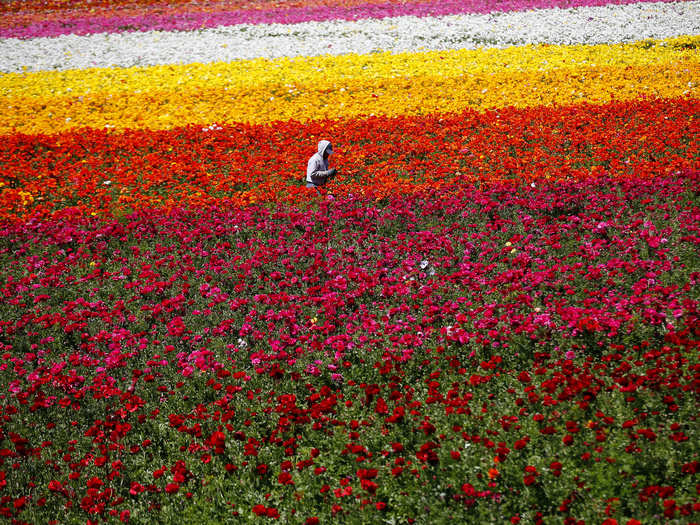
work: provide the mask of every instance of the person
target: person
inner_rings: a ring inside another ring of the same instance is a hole
[[[325,140],[321,140],[318,144],[318,151],[312,155],[307,164],[306,183],[306,188],[314,188],[319,194],[320,192],[318,188],[323,186],[336,175],[337,170],[334,168],[329,169],[329,157],[333,153],[331,141]]]

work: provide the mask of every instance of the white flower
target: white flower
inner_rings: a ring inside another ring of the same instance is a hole
[[[103,183],[103,185],[107,185],[107,186],[111,184],[111,180],[105,180]]]

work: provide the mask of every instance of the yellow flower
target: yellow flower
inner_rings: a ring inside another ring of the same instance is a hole
[[[20,190],[18,194],[21,200],[23,206],[30,204],[34,201],[34,198],[32,194],[28,192]]]
[[[165,129],[192,124],[247,122],[257,124],[274,120],[338,118],[366,115],[419,115],[434,112],[460,112],[468,108],[481,110],[506,106],[525,107],[556,104],[565,105],[636,99],[641,94],[657,97],[697,96],[700,73],[700,55],[690,46],[700,44],[700,35],[674,39],[645,41],[645,47],[634,44],[558,46],[534,46],[413,53],[326,56],[244,60],[224,63],[167,65],[139,68],[74,70],[0,75],[0,104],[10,110],[0,113],[0,133],[54,133],[85,126],[102,129],[107,125],[120,129]],[[319,70],[324,74],[324,85],[319,87],[316,80]],[[327,93],[328,84],[335,87]]]

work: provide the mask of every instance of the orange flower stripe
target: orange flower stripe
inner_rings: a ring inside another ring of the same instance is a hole
[[[461,114],[344,119],[303,123],[291,122],[251,126],[242,124],[207,127],[188,127],[165,131],[129,130],[119,134],[102,130],[75,130],[51,136],[6,135],[0,157],[5,174],[0,182],[0,221],[50,215],[64,208],[76,207],[87,213],[107,214],[150,206],[201,206],[224,202],[232,206],[264,202],[306,202],[309,197],[301,182],[309,150],[323,137],[331,139],[336,147],[334,163],[342,169],[332,188],[337,195],[359,194],[370,191],[379,196],[441,187],[446,191],[477,181],[487,182],[516,178],[527,182],[553,179],[581,178],[604,173],[636,178],[700,169],[700,142],[688,138],[700,134],[697,99],[616,102],[603,105],[580,104],[566,107],[507,108],[484,112],[466,111]]]

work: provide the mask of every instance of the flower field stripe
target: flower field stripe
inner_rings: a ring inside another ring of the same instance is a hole
[[[262,86],[232,93],[216,90],[112,94],[107,93],[84,95],[83,100],[66,96],[38,98],[0,98],[1,103],[12,109],[0,117],[0,134],[18,131],[28,133],[55,133],[76,127],[168,129],[189,124],[229,123],[236,122],[262,123],[278,120],[299,120],[356,117],[364,115],[416,115],[440,112],[457,112],[467,108],[482,110],[509,106],[526,107],[583,102],[603,103],[612,100],[631,100],[643,95],[649,97],[671,97],[698,93],[694,83],[700,73],[700,66],[696,62],[680,64],[672,68],[667,65],[623,68],[591,67],[566,72],[550,71],[445,78],[413,77],[408,79],[347,82],[340,90],[329,93],[312,85],[299,85],[289,91],[283,86]]]
[[[199,4],[183,4],[165,9],[160,5],[114,9],[97,8],[56,10],[52,11],[32,10],[6,13],[0,19],[0,37],[19,38],[53,37],[68,34],[83,35],[101,33],[118,33],[138,31],[186,31],[241,24],[293,24],[312,21],[375,19],[403,16],[421,17],[450,15],[464,13],[494,13],[506,11],[523,11],[558,8],[571,8],[644,3],[652,0],[508,0],[496,3],[490,0],[404,1],[399,3],[382,1],[350,0],[338,5],[327,5],[317,2],[295,2],[293,7],[285,7],[276,2],[252,2],[242,5],[238,2],[214,2]]]
[[[0,133],[58,133],[75,127],[167,129],[192,124],[231,122],[263,123],[278,120],[300,120],[378,115],[391,116],[459,112],[467,108],[479,110],[509,106],[524,107],[635,99],[640,96],[668,98],[697,95],[697,80],[700,76],[700,60],[693,47],[700,36],[649,43],[591,46],[530,46],[517,48],[398,54],[346,55],[330,57],[266,60],[144,68],[85,70],[0,76],[0,104],[9,109],[0,116]]]
[[[339,89],[344,82],[354,83],[359,79],[400,79],[420,76],[446,78],[473,75],[497,75],[501,73],[538,73],[546,71],[575,71],[583,67],[600,67],[622,68],[700,62],[700,58],[694,48],[700,44],[700,35],[653,41],[649,40],[623,44],[589,46],[585,45],[567,46],[537,45],[518,47],[439,51],[395,54],[391,53],[349,54],[340,56],[300,57],[273,59],[258,59],[202,64],[172,64],[147,67],[117,68],[99,68],[83,70],[49,71],[21,74],[15,73],[0,75],[0,96],[46,98],[62,95],[79,96],[95,93],[116,94],[177,91],[184,94],[190,90],[221,89],[228,91],[247,90],[263,84],[271,86],[290,84],[295,85],[311,83]]]
[[[364,192],[366,177],[372,177],[372,190],[379,194],[409,193],[441,185],[458,187],[454,180],[493,180],[516,177],[526,181],[585,177],[606,172],[637,179],[689,169],[700,169],[700,142],[686,139],[700,134],[700,124],[697,119],[700,103],[694,99],[619,102],[563,107],[510,108],[482,113],[467,111],[455,116],[437,115],[343,119],[321,122],[191,127],[166,131],[128,130],[123,133],[111,133],[106,130],[75,130],[51,136],[4,135],[0,159],[4,174],[0,182],[0,220],[14,221],[75,204],[89,212],[109,213],[125,206],[202,206],[226,200],[234,207],[253,202],[307,199],[299,182],[309,146],[315,144],[320,134],[332,137],[343,172],[334,183],[334,191],[341,194]],[[386,160],[385,151],[402,152]],[[254,153],[239,144],[255,144]]]
[[[248,25],[226,26],[188,32],[178,31],[168,32],[154,31],[117,34],[104,33],[81,37],[74,35],[26,40],[0,39],[0,72],[13,72],[78,69],[100,67],[139,67],[170,64],[206,63],[246,59],[390,52],[397,53],[432,50],[470,49],[517,46],[540,43],[553,45],[610,44],[700,34],[700,0],[691,2],[669,3],[647,3],[485,14],[470,14],[417,18],[412,16],[354,21],[308,22],[290,25]]]

